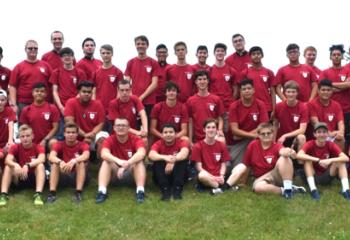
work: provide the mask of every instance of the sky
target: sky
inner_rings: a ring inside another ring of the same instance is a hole
[[[155,57],[155,48],[160,43],[167,44],[169,51],[168,63],[176,63],[173,46],[176,41],[185,41],[188,46],[187,62],[192,64],[196,63],[195,51],[198,45],[207,45],[209,49],[209,57],[207,62],[210,66],[214,63],[213,50],[215,43],[222,42],[228,46],[228,55],[233,52],[231,38],[234,33],[240,33],[244,35],[247,49],[256,45],[261,46],[265,54],[263,61],[264,65],[276,72],[278,68],[288,63],[285,52],[286,46],[290,43],[297,43],[303,49],[311,44],[318,49],[318,57],[316,64],[319,68],[324,69],[330,66],[328,49],[333,44],[344,44],[348,51],[350,43],[348,26],[349,20],[347,15],[350,5],[350,1],[344,0],[296,0],[292,1],[254,0],[204,0],[200,1],[178,0],[129,0],[125,1],[105,0],[68,1],[36,0],[27,1],[21,0],[2,0],[1,5],[0,21],[1,25],[0,36],[0,45],[5,50],[2,65],[12,68],[25,58],[24,45],[26,40],[33,39],[37,40],[39,44],[39,57],[53,48],[50,42],[50,34],[55,30],[63,31],[65,38],[64,46],[73,48],[78,61],[82,56],[81,44],[84,38],[91,37],[95,39],[97,45],[95,57],[100,58],[98,48],[104,44],[111,44],[114,48],[114,64],[124,71],[127,61],[137,55],[134,45],[134,37],[140,35],[146,35],[150,41],[148,56]],[[305,60],[301,57],[301,63]]]

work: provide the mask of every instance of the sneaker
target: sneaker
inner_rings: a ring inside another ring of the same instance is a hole
[[[300,186],[292,185],[292,192],[294,193],[298,193],[305,194],[306,193],[306,189],[302,186]]]
[[[346,190],[346,191],[341,193],[346,200],[350,200],[350,190]]]
[[[3,206],[7,205],[9,198],[7,194],[3,193],[2,193],[0,197],[0,206]]]
[[[222,189],[218,187],[219,188],[212,188],[210,192],[211,195],[218,195],[222,193],[223,193]]]
[[[103,193],[99,191],[96,196],[95,203],[100,204],[98,203],[103,203],[107,198],[107,194],[103,194]]]
[[[173,192],[173,199],[176,200],[181,200],[182,198],[182,189],[183,191],[182,187],[174,187]]]
[[[78,203],[80,203],[82,200],[82,194],[83,193],[79,192],[76,191],[73,196],[72,198],[73,202]]]
[[[206,188],[202,183],[198,182],[195,186],[195,187],[198,192],[202,192],[206,191]]]
[[[292,189],[285,189],[283,193],[283,196],[284,198],[290,200],[288,199],[292,199],[293,195],[293,193]]]
[[[311,193],[311,197],[312,199],[317,201],[320,200],[320,196],[318,190],[316,189],[314,190],[312,190]]]
[[[162,194],[161,200],[164,201],[169,201],[171,197],[171,193],[169,189],[170,188],[165,188],[161,190]]]
[[[34,205],[39,205],[37,206],[44,205],[44,203],[43,198],[41,193],[35,193],[33,199],[34,197]]]
[[[54,203],[55,202],[57,198],[56,195],[55,195],[51,193],[49,193],[47,197],[47,203]]]
[[[145,199],[145,192],[143,191],[138,191],[136,194],[136,202],[139,203],[143,203]]]

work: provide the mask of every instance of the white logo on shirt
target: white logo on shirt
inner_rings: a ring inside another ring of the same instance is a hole
[[[258,114],[256,113],[252,113],[252,117],[253,121],[257,121],[258,119]]]
[[[6,79],[6,75],[1,75],[1,80],[5,81]]]
[[[224,74],[224,77],[225,81],[229,81],[231,77],[230,75],[226,74]]]
[[[95,117],[95,113],[90,113],[89,115],[91,120],[93,120]]]
[[[132,156],[132,152],[133,151],[129,150],[127,152],[128,157],[131,158]]]
[[[132,110],[133,114],[136,114],[136,110],[135,107],[132,107]]]
[[[340,75],[340,77],[341,81],[345,81],[346,79],[346,75]]]
[[[9,120],[8,118],[4,118],[5,125],[6,124],[8,124]]]
[[[192,78],[192,74],[193,76],[192,72],[187,72],[186,75],[188,80],[191,80]]]
[[[42,73],[45,73],[45,68],[41,67],[39,68]]]
[[[146,68],[147,73],[150,73],[152,71],[152,67],[150,66],[145,66]]]
[[[307,78],[309,73],[304,71],[301,72],[301,73],[304,78]]]
[[[44,114],[44,118],[45,120],[49,120],[50,118],[50,113],[49,112],[45,112]]]
[[[72,76],[72,80],[74,85],[76,85],[77,81],[77,78],[74,76]]]
[[[293,120],[296,124],[299,120],[300,116],[298,115],[293,115]]]
[[[273,159],[273,157],[271,156],[265,156],[265,159],[268,164],[271,164]]]
[[[333,114],[329,114],[328,117],[328,121],[331,122],[333,121],[334,117],[334,115]]]
[[[268,78],[269,77],[265,75],[261,75],[263,81],[266,82],[267,82]]]
[[[110,77],[110,81],[113,83],[115,81],[116,77],[113,75],[108,76]]]
[[[209,103],[209,107],[210,111],[214,111],[215,107],[215,104]]]
[[[216,161],[220,161],[221,159],[221,153],[214,153],[215,157],[215,159]]]
[[[179,123],[180,121],[180,116],[174,116],[174,119],[175,123]]]

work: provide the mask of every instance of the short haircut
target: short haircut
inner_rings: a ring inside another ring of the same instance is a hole
[[[289,44],[286,48],[286,52],[288,52],[292,50],[296,50],[294,49],[300,50],[300,48],[297,44],[293,43]]]
[[[227,46],[223,43],[216,43],[214,47],[214,54],[216,50],[217,49],[219,48],[224,49],[225,53],[227,50]]]
[[[82,87],[94,88],[92,87],[94,87],[94,83],[93,82],[84,80],[85,81],[82,81],[78,84],[77,89],[79,91],[80,91]]]
[[[199,45],[197,48],[196,52],[198,53],[199,51],[203,50],[207,52],[208,54],[208,50],[207,46],[203,45]]]
[[[209,74],[207,70],[199,70],[195,72],[195,79],[196,81],[198,77],[202,76],[206,76],[208,80],[209,81],[210,81]]]
[[[175,82],[171,81],[168,81],[165,85],[164,90],[165,92],[169,90],[175,89],[178,94],[180,90],[178,86]]]
[[[239,37],[242,37],[243,40],[245,40],[244,36],[242,34],[238,33],[234,34],[233,33],[232,39]]]
[[[184,46],[186,50],[187,48],[187,46],[185,42],[181,41],[177,42],[174,44],[174,49],[176,52],[176,48],[179,46]]]
[[[27,40],[25,44],[25,46],[26,48],[29,43],[33,43],[37,45],[38,45],[37,41],[36,41],[32,39],[28,40]]]
[[[312,51],[317,52],[317,49],[313,46],[309,46],[305,48],[304,51],[304,55],[305,55],[307,51]]]
[[[156,51],[158,51],[160,49],[164,49],[168,50],[165,44],[160,44],[156,47]]]
[[[217,120],[213,118],[208,118],[210,119],[206,119],[203,123],[203,128],[204,128],[210,123],[215,123],[216,127],[218,127],[218,121]]]
[[[93,38],[88,37],[84,39],[82,43],[82,47],[84,47],[84,44],[89,41],[93,42],[94,46],[96,46],[96,44]]]
[[[334,53],[332,52],[337,50],[340,51],[342,55],[343,54],[345,53],[344,46],[343,44],[339,44],[337,45],[333,45],[329,48],[330,54]]]
[[[251,47],[249,51],[249,55],[252,55],[253,52],[259,52],[263,55],[261,56],[264,56],[263,49],[261,47],[257,46],[252,46],[254,47]]]
[[[33,84],[32,89],[32,90],[36,89],[43,88],[46,90],[46,86],[45,83],[41,82],[40,82]]]
[[[318,85],[318,89],[319,89],[324,86],[332,88],[333,86],[332,81],[328,79],[321,79],[323,80],[319,81]]]
[[[244,86],[249,84],[250,85],[254,87],[254,85],[253,80],[246,78],[247,79],[243,79],[243,80],[239,82],[239,87],[240,89]]]
[[[119,81],[117,87],[119,88],[120,85],[129,85],[131,88],[131,82],[130,81],[126,79],[123,79]]]
[[[271,130],[272,133],[274,128],[274,127],[272,123],[270,122],[265,122],[260,124],[259,124],[257,128],[257,133],[259,134],[261,130],[267,128]]]
[[[293,80],[290,80],[286,82],[283,86],[283,87],[285,90],[288,89],[294,89],[298,91],[299,93],[299,86],[297,82]]]
[[[127,121],[128,125],[130,125],[129,122],[129,121],[126,117],[122,116],[117,117],[114,121],[114,126],[115,124],[115,123],[118,119],[119,120],[125,121],[123,120]]]
[[[29,130],[33,131],[32,130],[32,129],[29,125],[25,124],[23,124],[19,127],[18,131],[19,133]]]
[[[0,55],[4,54],[3,53],[3,49],[0,45]]]
[[[59,54],[61,57],[66,54],[68,54],[74,56],[74,52],[71,48],[67,47],[63,48],[62,48],[59,53]]]
[[[64,36],[62,32],[57,30],[56,30],[52,32],[51,35],[51,39],[53,39],[52,35],[53,37],[53,34],[57,33],[61,34],[62,38],[63,41],[64,37]]]
[[[144,35],[140,35],[136,37],[135,36],[134,41],[135,43],[140,40],[141,41],[146,42],[147,46],[149,46],[149,42],[148,38]]]
[[[68,128],[75,128],[78,133],[79,129],[79,128],[77,124],[73,122],[68,122],[66,123],[65,123],[64,127],[64,131]]]
[[[105,44],[100,47],[100,52],[103,48],[104,49],[111,52],[113,55],[113,49],[112,45],[108,44]]]
[[[170,123],[167,123],[163,124],[161,129],[163,133],[163,130],[166,128],[172,128],[176,133],[176,128],[174,124]]]

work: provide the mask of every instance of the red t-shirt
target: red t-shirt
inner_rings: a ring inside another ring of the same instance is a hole
[[[296,105],[292,107],[287,105],[286,101],[277,104],[275,110],[275,117],[278,121],[279,122],[279,126],[277,134],[277,138],[281,137],[283,134],[288,133],[300,128],[300,124],[303,123],[308,123],[309,119],[308,111],[306,103],[305,103],[298,101]]]
[[[254,99],[252,105],[248,107],[243,105],[241,99],[239,99],[232,103],[229,109],[229,123],[235,122],[238,123],[239,129],[241,129],[245,131],[250,131],[256,129],[259,124],[265,122],[269,120],[268,114],[264,103],[258,99]]]
[[[72,146],[68,146],[65,141],[57,141],[53,146],[52,150],[56,152],[57,153],[57,157],[61,159],[65,162],[67,163],[68,162],[72,159],[78,157],[86,151],[89,151],[89,146],[88,144],[84,142],[78,141]]]
[[[239,80],[239,76],[235,69],[231,67],[229,67],[226,63],[223,67],[219,67],[215,65],[212,66],[210,73],[210,81],[209,88],[211,93],[216,95],[220,97],[222,99],[225,109],[227,112],[230,105],[234,100],[233,95],[233,87],[237,84]]]
[[[0,88],[6,90],[8,89],[8,86],[11,75],[11,70],[5,67],[0,65]]]
[[[321,147],[317,146],[316,144],[316,140],[310,140],[303,145],[302,150],[307,154],[314,157],[322,159],[327,159],[335,157],[338,157],[342,151],[340,149],[335,143],[328,141],[327,140],[325,146]],[[320,175],[328,169],[326,169],[319,165],[319,163],[313,162],[313,166],[316,173],[316,175]]]
[[[123,102],[119,99],[114,99],[109,103],[108,110],[108,120],[113,121],[118,117],[122,117],[126,118],[129,122],[131,128],[136,129],[137,127],[137,118],[139,114],[139,112],[143,110],[145,108],[144,107],[141,101],[137,96],[133,95],[129,97],[131,99],[127,102]]]
[[[33,104],[25,107],[22,112],[20,118],[20,124],[27,124],[33,128],[34,138],[33,142],[37,144],[41,142],[46,135],[50,132],[53,127],[53,123],[58,123],[60,118],[60,114],[56,106],[52,104],[46,103],[41,106],[37,106]]]
[[[112,134],[111,136],[106,139],[103,143],[102,149],[105,148],[109,149],[112,155],[118,158],[123,160],[127,160],[131,158],[137,151],[137,150],[141,148],[145,148],[145,146],[144,141],[140,138],[132,134],[128,134],[128,140],[124,143],[120,143],[117,138],[115,134]]]
[[[225,162],[230,161],[230,156],[228,151],[224,143],[217,141],[212,145],[210,145],[204,142],[204,140],[201,140],[194,145],[192,149],[191,160],[192,161],[197,162],[201,162],[202,164],[202,168],[211,174],[215,176],[220,176],[220,173],[221,163]]]
[[[161,74],[159,70],[159,66],[158,62],[153,59],[149,57],[142,59],[136,57],[128,61],[127,66],[125,72],[125,76],[130,76],[132,81],[132,91],[134,95],[138,96],[138,97],[142,95],[152,82],[152,77],[159,77]],[[142,101],[145,104],[155,104],[156,91],[154,91]]]
[[[63,66],[63,63],[59,54],[60,53],[53,50],[46,53],[42,56],[42,60],[46,62],[51,66],[52,70],[54,70],[58,68]]]
[[[182,103],[178,102],[176,104],[174,107],[170,107],[165,103],[167,102],[160,102],[155,105],[152,110],[151,115],[151,119],[156,119],[157,121],[157,129],[160,133],[164,124],[169,123],[174,124],[176,128],[176,132],[179,132],[181,129],[181,124],[186,123],[188,123],[188,113],[186,105]]]
[[[276,81],[275,85],[281,84],[283,88],[283,86],[287,81],[292,80],[293,80],[298,83],[299,87],[298,101],[299,100],[305,102],[309,101],[310,95],[311,95],[312,85],[313,82],[317,82],[317,77],[315,73],[310,66],[304,64],[300,64],[297,66],[293,66],[289,64],[288,65],[281,67],[278,71],[276,75]]]
[[[225,63],[232,67],[237,71],[240,73],[241,72],[245,69],[248,68],[251,62],[251,59],[249,53],[246,51],[244,51],[242,55],[238,55],[236,52],[229,56],[225,59]]]
[[[278,143],[272,143],[272,145],[267,149],[263,149],[261,143],[259,139],[255,140],[253,140],[248,146],[244,154],[243,160],[243,164],[244,164],[248,167],[250,167],[253,172],[255,178],[257,178],[267,173],[273,169],[274,168],[279,157],[279,151],[284,147],[280,144]]]
[[[342,109],[339,103],[333,100],[330,100],[329,105],[327,106],[322,105],[318,97],[308,103],[308,105],[310,117],[317,117],[318,121],[327,123],[327,124],[329,131],[334,131],[338,129],[338,122],[340,121],[344,121],[344,117]]]
[[[273,72],[271,70],[264,67],[258,68],[250,67],[244,70],[243,70],[241,74],[241,78],[242,80],[246,78],[253,80],[255,90],[255,97],[265,103],[267,110],[271,112],[273,109],[272,110],[271,88],[275,86],[274,84],[275,82],[275,76]]]
[[[209,73],[210,73],[211,67],[207,64],[204,65],[206,66],[202,66],[198,64],[200,63],[197,63],[193,65],[192,66],[194,70],[194,73],[200,70],[203,70],[208,72]]]
[[[92,81],[94,72],[102,66],[102,61],[97,59],[91,59],[84,57],[79,61],[77,62],[76,67],[79,68],[85,72],[87,79],[85,80]]]
[[[193,95],[194,91],[194,78],[195,70],[192,66],[188,64],[182,66],[176,65],[178,64],[174,64],[167,67],[166,72],[166,77],[167,81],[172,81],[176,83],[178,85],[179,89],[178,98],[180,102],[185,103],[189,97]]]
[[[189,145],[187,141],[184,141],[180,139],[176,139],[173,145],[166,145],[165,141],[162,139],[157,141],[152,145],[151,149],[159,154],[166,155],[174,155],[180,152],[182,148],[189,148]]]
[[[2,112],[0,112],[0,147],[3,148],[6,144],[8,141],[9,134],[8,123],[12,121],[15,122],[16,120],[16,116],[12,109],[13,108],[7,107],[6,106]]]
[[[77,85],[82,81],[87,79],[85,72],[83,70],[75,68],[71,70],[68,70],[62,67],[59,68],[54,70],[50,78],[50,83],[53,85],[57,85],[58,87],[58,93],[61,103],[62,103],[64,107],[68,99],[77,96],[78,92],[77,89]]]
[[[8,154],[9,154],[13,155],[18,164],[22,167],[27,163],[29,163],[31,162],[33,158],[37,158],[39,154],[45,154],[45,150],[44,147],[38,144],[33,143],[31,148],[25,148],[20,144],[15,144],[10,147]],[[34,168],[30,168],[29,171],[30,172],[34,172],[35,170]]]
[[[96,99],[101,101],[105,109],[106,110],[107,110],[109,102],[117,97],[117,86],[119,81],[123,79],[123,74],[121,70],[115,66],[113,64],[113,66],[107,69],[105,69],[102,67],[97,70],[94,74],[93,79],[94,84],[95,82],[96,92]]]
[[[32,103],[33,99],[32,94],[32,88],[34,84],[39,83],[44,83],[46,86],[47,95],[48,95],[47,99],[50,99],[51,93],[49,86],[49,79],[52,71],[50,66],[46,62],[39,60],[34,63],[31,63],[25,60],[20,63],[16,65],[12,72],[9,84],[17,89],[17,103],[24,103],[28,104]]]
[[[157,88],[156,93],[157,102],[162,101],[164,101],[166,97],[165,96],[165,88],[164,90],[166,83],[166,68],[170,65],[166,63],[165,65],[161,66],[158,62],[160,75],[158,77],[158,84]],[[157,100],[160,99],[162,100]]]
[[[325,70],[321,73],[321,75],[320,79],[328,79],[332,81],[334,83],[344,82],[346,79],[350,77],[350,69],[345,67],[342,67],[338,69],[332,67]],[[349,89],[345,89],[339,92],[333,92],[332,97],[332,99],[336,101],[340,104],[342,108],[344,113],[346,113],[350,112],[350,91]]]
[[[223,103],[219,97],[213,94],[208,95],[203,97],[204,96],[195,95],[189,98],[187,102],[187,106],[189,114],[189,116],[192,120],[194,132],[194,141],[198,141],[205,138],[205,134],[203,130],[203,124],[206,119],[211,118],[217,119],[218,117],[223,115],[225,110]]]
[[[321,77],[322,69],[321,71],[318,67],[314,66],[309,66],[312,68],[316,75],[318,81],[319,79],[320,81],[320,75]]]
[[[94,100],[90,100],[90,101],[87,105],[83,105],[79,100],[79,98],[72,98],[67,101],[64,112],[65,117],[69,116],[74,117],[75,122],[84,132],[88,133],[92,131],[96,126],[105,121],[105,114],[104,109],[100,101]]]

